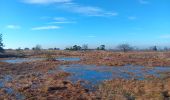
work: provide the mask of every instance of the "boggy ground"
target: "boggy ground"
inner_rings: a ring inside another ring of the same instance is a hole
[[[121,66],[129,64],[137,65],[150,66],[170,66],[170,52],[141,52],[134,52],[136,51],[130,52],[125,52],[127,53],[121,52],[103,51],[47,51],[43,51],[37,54],[33,52],[30,51],[25,54],[29,57],[46,57],[46,55],[47,53],[52,55],[55,57],[78,57],[82,59],[80,63],[83,64],[92,64],[99,65],[116,66]]]
[[[67,62],[61,63],[57,61],[41,61],[39,62],[35,62],[16,64],[0,63],[0,68],[1,78],[6,75],[12,75],[10,76],[14,78],[10,81],[6,82],[4,87],[2,88],[0,88],[0,100],[5,99],[9,100],[12,99],[16,100],[16,95],[12,94],[8,94],[5,88],[11,88],[15,90],[15,92],[20,93],[23,95],[24,95],[24,99],[29,100],[47,100],[45,99],[52,100],[68,100],[68,98],[72,100],[78,99],[82,99],[87,100],[87,99],[92,97],[89,91],[80,86],[80,83],[73,84],[69,81],[63,79],[70,74],[65,72],[61,72],[56,70],[56,72],[50,73],[52,72],[48,71],[53,69],[55,71],[55,67],[60,64],[68,64]]]
[[[0,80],[6,75],[10,75],[14,78],[10,81],[6,82],[4,87],[12,88],[17,92],[22,94],[26,100],[134,100],[132,99],[141,100],[170,100],[170,80],[169,75],[164,79],[157,79],[138,81],[140,80],[127,80],[119,79],[107,81],[100,85],[96,91],[89,91],[81,86],[79,81],[75,85],[69,81],[64,79],[71,73],[61,72],[56,69],[56,66],[67,64],[84,64],[103,65],[116,66],[120,66],[128,64],[140,65],[149,66],[170,66],[170,52],[133,52],[125,53],[119,52],[97,51],[72,52],[67,51],[55,51],[49,54],[55,57],[77,57],[81,58],[81,61],[75,62],[71,62],[49,61],[37,61],[24,63],[14,64],[4,63],[0,63]],[[6,99],[7,100],[13,99],[15,100],[16,98],[14,94],[8,94],[4,88],[0,88],[0,100]],[[29,58],[32,57],[45,57],[45,53],[39,54],[30,53],[25,56]],[[49,71],[54,69],[54,72]]]
[[[156,79],[150,80],[129,80],[119,79],[107,81],[100,85],[98,91],[95,93],[103,100],[137,100],[170,100],[170,78],[163,80]]]
[[[82,63],[91,64],[101,65],[114,66],[121,66],[129,64],[133,65],[137,65],[150,66],[148,67],[153,66],[170,66],[170,52],[129,52],[125,53],[121,52],[111,52],[101,51],[97,51],[95,52],[89,52],[82,54],[82,58],[83,56],[84,60],[82,60]]]
[[[14,57],[18,56],[16,55],[21,55],[24,57],[29,57],[27,58],[34,57],[43,58],[48,56],[49,55],[53,56],[54,57],[78,57],[82,59],[79,63],[86,64],[106,65],[111,66],[121,66],[129,64],[137,65],[150,66],[170,66],[170,52],[154,52],[144,51],[146,52],[139,51],[125,52],[127,53],[121,52],[103,51],[73,51],[55,50],[51,50],[35,51],[30,50],[28,51],[22,51],[18,52],[14,51],[7,51],[7,54],[14,55],[15,55]]]

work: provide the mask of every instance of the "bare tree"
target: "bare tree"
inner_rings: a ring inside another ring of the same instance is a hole
[[[117,46],[118,49],[124,52],[127,52],[133,49],[133,47],[132,47],[128,44],[121,44]]]
[[[165,48],[162,50],[167,51],[170,49],[168,47],[163,47]]]
[[[31,49],[34,50],[35,55],[36,54],[40,54],[40,53],[42,49],[41,45],[37,45]]]
[[[36,45],[35,48],[35,50],[41,50],[42,49],[41,45]]]
[[[88,44],[83,44],[82,46],[82,50],[88,50]]]

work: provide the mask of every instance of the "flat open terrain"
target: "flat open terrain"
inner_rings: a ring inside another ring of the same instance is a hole
[[[17,51],[7,51],[7,54],[16,55],[23,55],[20,56],[0,58],[0,99],[19,100],[84,100],[152,100],[170,100],[170,52],[129,52],[125,53],[121,52],[101,51],[52,51],[43,50],[38,52],[30,51],[15,52]]]

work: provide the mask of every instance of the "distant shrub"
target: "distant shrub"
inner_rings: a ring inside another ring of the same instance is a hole
[[[17,51],[22,51],[22,49],[20,47],[15,50]]]
[[[153,46],[152,48],[151,46],[151,50],[154,51],[158,51],[157,46]]]
[[[24,50],[31,50],[28,48],[24,48]]]
[[[153,46],[153,51],[157,51],[158,50],[156,46]]]
[[[66,50],[70,50],[75,51],[82,50],[82,47],[77,45],[74,45],[74,46],[64,49]]]
[[[60,50],[60,48],[54,48],[54,50]]]
[[[99,45],[101,46],[97,47],[97,50],[105,50],[105,45]]]
[[[74,51],[81,50],[81,47],[77,45],[74,45],[73,48]]]

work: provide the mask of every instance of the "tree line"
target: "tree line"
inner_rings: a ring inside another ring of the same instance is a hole
[[[105,48],[107,47],[105,45],[101,45],[95,49],[89,49],[87,44],[83,44],[85,45],[82,45],[82,47],[77,45],[72,46],[68,48],[69,47],[65,48],[65,50],[76,51],[85,50],[83,51],[88,50],[109,50]],[[126,43],[122,44],[120,44],[114,49],[111,50],[113,51],[121,51],[126,52],[131,51],[135,50],[133,51],[142,51],[142,49],[138,49]],[[145,50],[150,51],[158,51],[158,47],[157,46],[153,46],[148,49],[146,49],[144,50],[143,48],[143,51],[147,51]],[[165,46],[164,51],[170,50],[166,47]]]
[[[83,44],[82,46],[76,45],[74,45],[70,47],[65,48],[64,50],[75,51],[80,51],[95,50],[106,50],[106,46],[105,45],[101,45],[99,46],[95,49],[89,49],[88,44]],[[126,43],[122,44],[121,44],[116,47],[117,48],[112,50],[115,51],[121,51],[126,52],[134,50],[137,51],[141,51],[141,49],[137,49],[134,47]],[[0,53],[2,53],[6,50],[3,49],[4,46],[2,37],[2,33],[0,33]],[[32,50],[37,51],[37,52],[41,50],[42,50],[42,49],[41,45],[36,45],[36,46],[32,48]],[[150,51],[148,50],[153,51],[158,51],[158,47],[157,46],[153,46],[148,49],[146,50]],[[16,49],[17,51],[24,50],[30,50],[29,48],[25,48],[23,49],[20,48]],[[47,50],[61,50],[58,48],[50,48]],[[161,51],[167,51],[170,49],[166,47]]]

